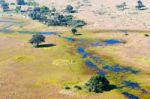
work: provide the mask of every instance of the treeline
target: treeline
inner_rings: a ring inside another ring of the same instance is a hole
[[[75,18],[71,15],[65,15],[61,13],[57,12],[55,8],[51,10],[47,7],[45,6],[41,7],[36,7],[32,10],[29,12],[29,16],[34,20],[38,20],[43,23],[49,26],[66,26],[77,27],[81,27],[85,25],[87,24],[82,20],[78,20],[74,19]]]

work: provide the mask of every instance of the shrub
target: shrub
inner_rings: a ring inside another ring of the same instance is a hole
[[[85,85],[89,85],[88,86],[89,91],[99,93],[99,92],[103,92],[104,89],[105,91],[105,87],[109,86],[109,82],[105,77],[98,74],[96,75],[95,75],[87,82],[89,83]]]
[[[68,86],[65,86],[66,91],[67,90],[72,89]]]
[[[81,87],[77,85],[76,85],[73,87],[79,90],[82,90],[82,87]]]
[[[126,2],[125,2],[121,3],[121,4],[116,6],[119,10],[123,10],[122,11],[126,9],[127,5],[126,6]]]
[[[10,3],[10,5],[15,5],[15,3]]]
[[[147,37],[150,35],[147,34],[143,34]]]

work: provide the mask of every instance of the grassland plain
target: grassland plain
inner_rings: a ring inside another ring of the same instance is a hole
[[[21,34],[15,33],[13,34],[0,34],[0,38],[1,42],[5,42],[6,43],[1,43],[1,50],[0,55],[2,56],[0,59],[1,61],[0,66],[1,76],[1,80],[0,97],[3,98],[9,97],[17,99],[47,99],[51,97],[54,99],[58,99],[77,98],[81,98],[86,99],[87,97],[88,96],[84,96],[76,95],[78,96],[63,95],[59,94],[60,89],[64,87],[64,85],[68,85],[77,84],[86,80],[90,78],[90,76],[95,73],[94,72],[92,73],[90,69],[87,68],[83,65],[82,60],[78,55],[73,55],[68,51],[72,46],[65,41],[61,39],[59,39],[54,36],[47,36],[47,40],[46,43],[53,43],[57,45],[55,47],[47,48],[42,48],[36,49],[29,45],[27,41],[30,39],[31,35],[29,34]],[[112,93],[108,92],[110,95],[115,97],[114,93],[116,93],[116,97],[121,97],[116,92],[112,92]],[[102,94],[102,97],[105,97],[106,94]],[[98,98],[98,96],[91,96],[91,98],[93,97]]]
[[[67,91],[62,89],[66,85],[72,86],[77,84],[82,85],[82,83],[88,80],[91,76],[95,74],[95,71],[92,70],[84,65],[84,61],[76,52],[74,47],[79,46],[76,42],[68,42],[65,40],[56,36],[52,35],[51,36],[47,35],[45,44],[56,44],[56,46],[44,48],[33,48],[28,42],[32,35],[31,36],[30,32],[49,31],[54,31],[58,32],[62,35],[72,37],[72,35],[69,28],[56,27],[54,30],[35,21],[25,19],[26,24],[21,27],[20,26],[10,29],[14,30],[10,33],[1,33],[0,36],[0,57],[0,87],[0,98],[3,99],[7,98],[22,99],[100,99],[122,99],[126,98],[120,93],[123,90],[125,90],[139,96],[142,99],[149,99],[150,96],[146,94],[142,94],[138,91],[128,88],[124,88],[121,90],[115,89],[111,91],[102,93],[100,94],[88,93],[84,91]],[[122,76],[127,80],[131,80],[140,83],[143,89],[150,90],[149,81],[149,76],[150,72],[148,68],[150,55],[149,52],[149,37],[145,37],[143,33],[131,33],[127,36],[120,32],[109,33],[101,32],[101,30],[78,30],[82,35],[74,37],[76,41],[77,40],[82,40],[91,42],[109,39],[115,39],[122,40],[126,42],[125,44],[120,44],[106,47],[104,46],[91,47],[89,46],[85,48],[88,52],[93,53],[102,57],[111,64],[117,63],[123,65],[128,65],[140,70],[141,72],[136,75],[128,73],[121,74],[117,74],[109,73],[108,76],[112,84],[119,84]],[[17,31],[26,31],[26,33],[21,33]],[[23,16],[21,20],[25,18]],[[100,66],[100,64],[96,64]]]

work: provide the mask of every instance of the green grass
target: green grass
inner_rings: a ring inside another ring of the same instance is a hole
[[[51,44],[56,44],[56,46],[44,48],[35,48],[27,42],[31,37],[34,32],[31,33],[27,31],[24,32],[20,32],[9,34],[0,34],[0,42],[2,42],[0,46],[1,49],[0,54],[0,71],[3,79],[7,78],[12,80],[12,74],[16,74],[12,82],[6,81],[4,79],[4,83],[10,84],[14,83],[14,84],[13,88],[18,89],[24,92],[26,92],[27,91],[23,89],[29,86],[31,87],[31,93],[33,92],[34,94],[34,88],[37,88],[38,91],[41,88],[46,89],[48,85],[48,87],[55,86],[54,88],[59,88],[61,91],[65,86],[69,86],[74,87],[72,86],[76,85],[84,86],[84,84],[90,77],[96,73],[96,72],[92,70],[84,65],[84,60],[86,59],[82,59],[81,56],[76,53],[76,49],[74,48],[79,45],[75,43],[77,42],[70,43],[63,39],[55,36],[46,36],[46,44],[53,43]],[[130,80],[138,82],[140,82],[140,85],[150,91],[149,82],[144,82],[143,84],[143,80],[148,78],[150,76],[147,74],[142,72],[141,74],[135,75],[134,75],[130,73],[119,73],[117,74],[111,73],[107,71],[108,75],[107,76],[111,83],[112,84],[117,85],[121,85],[122,80]],[[94,30],[79,30],[78,34],[79,33],[83,34],[84,35],[76,36],[72,36],[71,31],[61,32],[63,36],[67,36],[72,37],[78,40],[82,40],[90,42],[101,40],[110,39],[118,36],[110,35],[102,35],[102,37],[97,37],[98,32],[104,32],[99,30],[92,31]],[[86,50],[91,53],[94,54],[101,55],[105,61],[107,61],[108,64],[112,65],[117,63],[120,64],[120,60],[118,59],[114,59],[115,55],[111,57],[99,52],[104,48],[98,47],[87,47]],[[131,90],[128,88],[123,88],[122,90],[118,89],[116,89],[106,93],[105,97],[109,96],[114,95],[117,97],[122,97],[121,92],[126,91],[130,92],[136,95],[140,95],[139,91]],[[73,90],[79,96],[84,95],[82,96],[86,96],[93,97],[99,95],[101,96],[101,94],[89,93],[88,94],[87,90],[83,89],[83,91],[79,91]],[[111,47],[107,47],[104,51],[111,53],[115,53],[116,50]],[[141,99],[148,99],[149,95],[143,95],[142,94]],[[141,57],[143,58],[139,58],[139,60],[143,60],[142,62],[146,63],[150,61],[145,61],[145,58]],[[20,87],[21,85],[20,89],[15,85],[17,83]],[[101,68],[101,64],[96,64]],[[118,96],[115,95],[120,95]],[[93,62],[92,60],[90,59]]]

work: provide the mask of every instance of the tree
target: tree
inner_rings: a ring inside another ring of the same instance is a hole
[[[72,26],[75,27],[81,28],[87,24],[82,20],[72,20]]]
[[[48,7],[44,6],[43,6],[40,8],[40,12],[43,13],[48,13],[50,11]]]
[[[20,5],[24,5],[25,3],[25,1],[23,0],[17,0],[17,4]]]
[[[40,43],[45,42],[45,36],[44,36],[40,34],[36,34],[32,36],[32,37],[29,41],[29,43],[33,44],[31,45],[36,44],[35,47],[38,47]]]
[[[94,75],[88,82],[88,85],[89,91],[96,92],[96,93],[103,92],[104,89],[105,91],[105,87],[109,86],[109,82],[104,76],[97,74],[98,75]]]
[[[17,13],[21,11],[21,6],[16,6],[16,9],[15,10]]]
[[[72,28],[71,31],[73,34],[74,36],[76,34],[77,30],[76,28]]]
[[[127,5],[126,2],[125,2],[121,3],[121,4],[116,6],[118,9],[123,11],[123,10],[127,9]]]
[[[72,5],[67,5],[65,11],[66,9],[66,12],[71,13],[75,12],[72,10],[74,9]]]
[[[141,0],[138,0],[137,3],[136,9],[137,7],[140,11],[143,7],[145,7],[142,2]]]
[[[0,4],[2,4],[6,2],[4,0],[0,0]]]
[[[7,3],[3,3],[1,6],[4,12],[7,11],[8,11],[9,7],[9,4]]]
[[[40,7],[36,7],[32,10],[35,12],[40,12]]]

